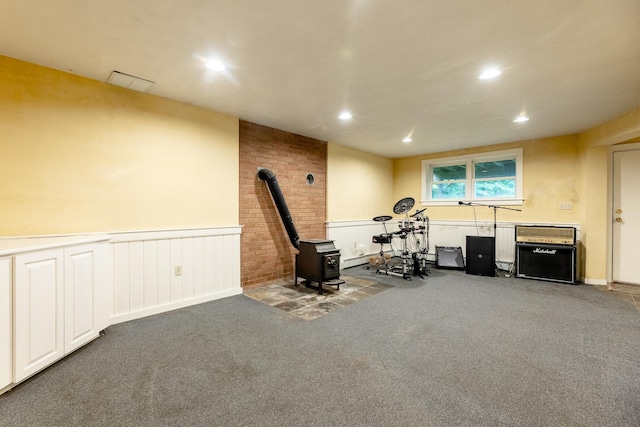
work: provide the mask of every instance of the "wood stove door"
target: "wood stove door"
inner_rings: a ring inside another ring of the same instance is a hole
[[[323,275],[325,280],[334,279],[339,277],[340,263],[340,254],[326,254],[323,258],[324,273]]]

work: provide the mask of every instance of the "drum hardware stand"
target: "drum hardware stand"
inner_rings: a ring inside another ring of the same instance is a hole
[[[414,275],[418,275],[424,279],[430,274],[430,270],[427,266],[427,261],[426,257],[429,251],[429,218],[422,213],[427,209],[425,208],[417,211],[409,217],[417,219],[415,220],[424,223],[424,225],[418,227],[418,234],[424,236],[422,240],[416,236],[415,228],[411,230],[414,237],[416,245],[416,252],[412,253],[413,261],[413,271]]]
[[[391,268],[388,263],[384,253],[383,247],[385,243],[391,244],[392,234],[387,231],[386,225],[386,221],[387,221],[393,218],[387,215],[382,216],[373,217],[373,221],[382,222],[384,233],[380,235],[373,236],[372,241],[376,243],[380,244],[380,254],[382,265],[378,267],[376,272],[387,271]]]
[[[409,216],[408,212],[412,209],[415,203],[414,199],[409,197],[403,199],[396,203],[393,210],[395,214],[401,215],[404,214],[405,218],[400,221],[400,231],[389,233],[386,227],[386,221],[393,218],[390,216],[379,216],[372,219],[375,221],[382,222],[385,233],[380,235],[372,236],[373,243],[378,243],[381,245],[380,250],[380,255],[383,265],[378,268],[376,272],[382,274],[399,276],[407,280],[412,280],[412,276],[417,275],[424,279],[430,274],[426,259],[429,249],[429,219],[423,213],[427,208],[416,211],[413,215]],[[384,255],[383,245],[387,243],[391,244],[393,250],[392,238],[396,235],[403,240],[401,256],[401,263],[398,265],[390,265],[387,261]],[[425,223],[423,225],[415,227],[410,219],[410,217],[416,220]],[[414,247],[409,247],[408,239],[413,238],[412,243]],[[422,235],[421,239],[418,235]]]
[[[381,265],[377,268],[376,272],[380,272],[382,270],[387,271],[391,268],[390,267],[385,256],[383,248],[384,243],[380,240],[380,251],[379,255],[381,259],[382,265]]]
[[[402,199],[396,203],[393,210],[395,214],[402,215],[400,214],[405,214],[406,218],[403,222],[401,230],[392,234],[398,234],[403,241],[403,246],[401,256],[402,261],[400,266],[393,266],[384,271],[385,274],[398,276],[403,278],[406,280],[412,280],[413,272],[413,264],[408,263],[409,255],[407,245],[408,229],[408,225],[410,222],[408,218],[408,211],[415,205],[415,200],[411,197]]]

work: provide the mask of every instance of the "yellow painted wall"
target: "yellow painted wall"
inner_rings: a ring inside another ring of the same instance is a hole
[[[499,211],[498,221],[533,223],[579,223],[581,228],[580,259],[580,269],[587,283],[605,283],[611,280],[610,261],[611,255],[610,210],[611,196],[610,145],[640,141],[640,109],[637,109],[580,134],[504,144],[398,159],[394,160],[394,201],[406,197],[414,197],[418,205],[421,197],[421,160],[473,153],[500,150],[518,147],[523,147],[523,195],[525,201],[521,208],[522,212]],[[427,213],[431,220],[473,220],[473,213],[469,207],[430,207]],[[491,221],[493,213],[491,209],[476,209],[478,220]],[[573,202],[573,210],[558,210],[559,202]]]
[[[509,206],[523,211],[498,210],[497,221],[540,224],[580,224],[580,251],[579,270],[587,282],[602,283],[607,279],[607,227],[608,221],[607,208],[608,186],[608,146],[588,146],[594,141],[590,138],[582,139],[582,135],[571,135],[543,139],[510,143],[401,159],[394,161],[394,197],[398,199],[409,196],[421,200],[421,160],[522,147],[523,151],[523,196],[525,200],[522,206]],[[431,220],[474,220],[472,208],[461,206],[429,207],[427,213]],[[493,209],[476,207],[477,220],[493,221]],[[573,210],[559,210],[560,202],[572,202]]]
[[[28,235],[208,227],[237,225],[239,220],[238,173],[238,119],[219,113],[140,93],[0,56],[0,235]]]
[[[379,215],[391,215],[393,211],[392,189],[393,185],[393,160],[334,144],[329,143],[327,149],[327,221],[370,220]]]
[[[529,223],[578,223],[580,219],[579,174],[579,146],[576,134],[543,139],[502,144],[399,159],[394,160],[394,199],[399,200],[405,197],[414,197],[419,208],[421,198],[422,160],[517,148],[523,148],[523,196],[525,200],[522,206],[508,206],[522,211],[499,210],[497,216],[498,221]],[[427,215],[433,220],[474,220],[472,208],[463,206],[428,207]],[[493,209],[475,207],[477,219],[481,221],[493,221]],[[572,202],[573,210],[559,210],[560,202]]]
[[[580,191],[583,201],[583,207],[580,212],[581,234],[581,244],[584,251],[581,262],[584,274],[586,278],[600,281],[608,279],[607,270],[608,266],[607,257],[609,242],[609,217],[608,213],[610,176],[609,159],[609,147],[605,146],[588,147],[581,143],[581,149],[580,166],[581,170]]]

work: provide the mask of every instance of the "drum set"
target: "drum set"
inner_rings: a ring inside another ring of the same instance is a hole
[[[428,265],[427,257],[429,250],[429,218],[424,214],[425,208],[417,211],[409,216],[409,212],[414,206],[415,200],[409,197],[400,200],[394,205],[393,212],[398,215],[404,215],[404,218],[398,221],[399,231],[389,232],[387,228],[387,222],[393,218],[387,215],[374,217],[374,221],[382,223],[384,233],[372,236],[372,242],[380,245],[380,251],[381,263],[376,272],[382,274],[398,276],[410,281],[415,274],[425,279],[430,272]],[[389,244],[394,253],[393,238],[400,238],[402,247],[399,264],[390,264],[385,256],[384,245]]]

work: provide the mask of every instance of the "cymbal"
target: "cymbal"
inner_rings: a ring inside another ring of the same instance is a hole
[[[392,219],[392,216],[386,215],[382,215],[384,216],[378,216],[373,218],[373,221],[382,222],[388,221],[388,220]]]
[[[415,199],[410,197],[402,199],[396,203],[393,209],[394,213],[399,214],[403,214],[409,211],[413,207],[415,203]]]

